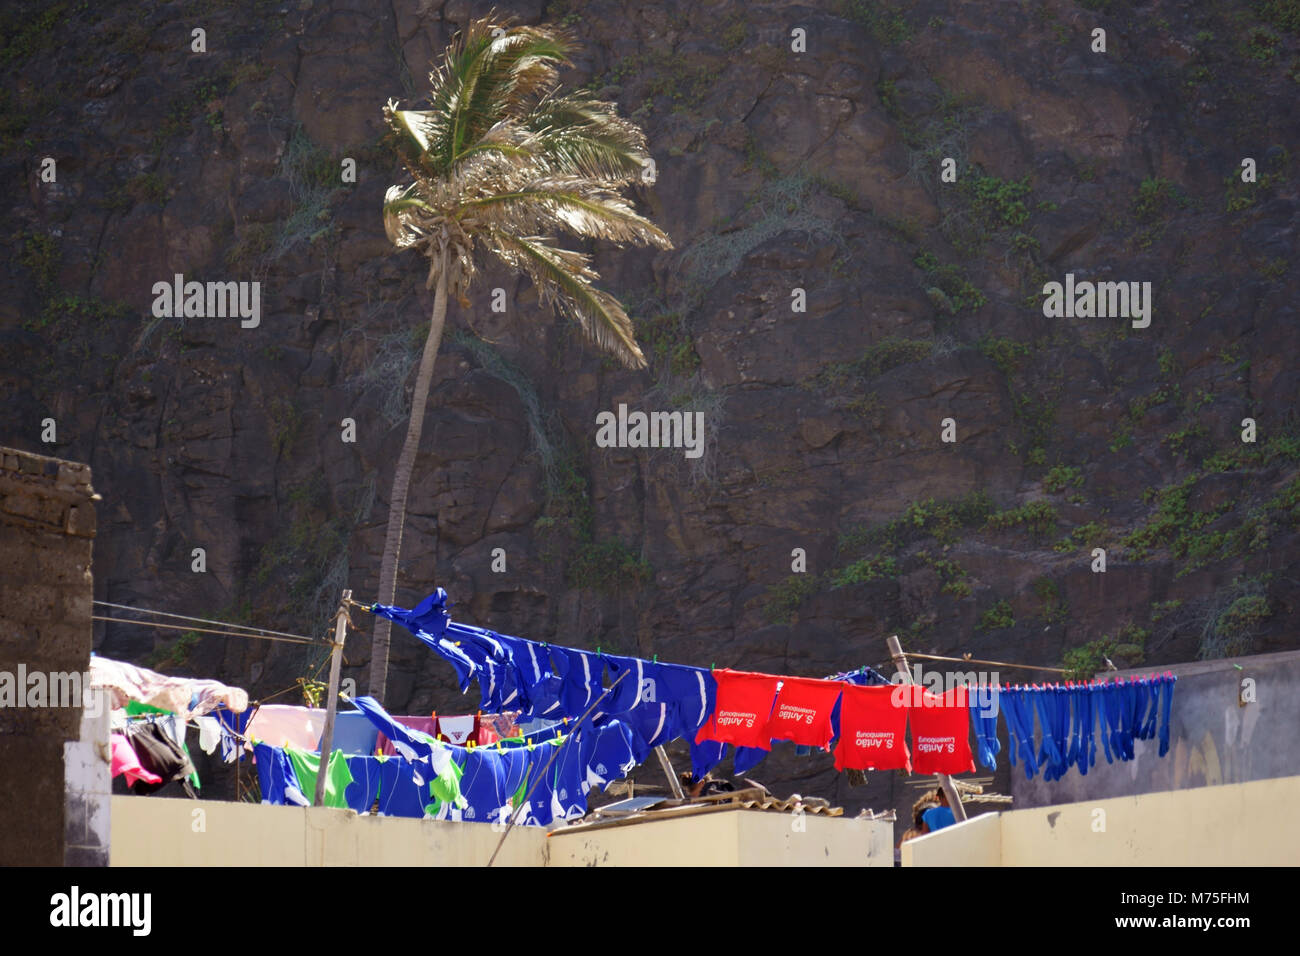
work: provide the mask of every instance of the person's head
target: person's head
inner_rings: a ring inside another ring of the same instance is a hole
[[[947,794],[942,787],[937,787],[934,793],[934,796],[939,806],[949,806]]]

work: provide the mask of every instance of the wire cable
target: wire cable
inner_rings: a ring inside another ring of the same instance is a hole
[[[970,664],[982,664],[1007,668],[1036,670],[1057,673],[1067,673],[1067,669],[1047,666],[1018,664],[984,660],[962,657],[956,657],[937,655],[932,655],[910,652],[905,652],[905,657],[912,658]]]
[[[249,625],[235,624],[207,619],[118,604],[110,602],[95,600],[94,604],[113,608],[175,619],[184,620],[217,625],[222,627],[247,630],[289,638],[296,638],[316,643],[315,639],[302,635],[291,634]]]
[[[97,615],[92,615],[91,620],[177,630],[189,632],[248,638],[256,638],[310,646],[322,646],[322,642],[308,638],[304,639],[282,637],[246,632],[236,632],[199,628],[183,625],[176,625],[157,622],[122,619]]]

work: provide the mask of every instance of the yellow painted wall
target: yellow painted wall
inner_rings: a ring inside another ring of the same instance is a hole
[[[1300,801],[1300,776],[1214,786],[989,814],[903,845],[904,866],[998,865],[1011,866],[1153,866],[1300,865],[1300,820],[1287,811]]]
[[[483,866],[501,837],[490,825],[365,816],[339,809],[284,807],[243,803],[113,796],[111,814],[111,866]],[[649,821],[626,827],[546,832],[538,828],[514,827],[496,865],[519,866],[628,865],[643,866],[722,865],[777,865],[892,866],[892,827],[889,823],[759,811],[729,810],[672,820]]]
[[[632,826],[587,828],[554,831],[550,838],[550,866],[892,866],[892,825],[885,822],[743,810],[729,810],[677,818],[645,821]]]
[[[245,803],[120,796],[112,797],[110,865],[118,866],[357,866],[484,866],[501,836],[491,826],[389,817],[359,816],[349,810],[271,806]],[[545,832],[535,828],[514,827],[495,865],[518,866],[544,866]]]

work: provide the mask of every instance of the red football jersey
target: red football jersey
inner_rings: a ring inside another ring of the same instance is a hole
[[[697,734],[696,743],[710,740],[748,747],[759,747],[766,750],[770,749],[768,726],[779,678],[769,675],[721,669],[712,672],[717,684],[716,706],[713,713]]]
[[[826,749],[831,739],[831,715],[845,683],[804,678],[785,677],[779,690],[768,728],[768,736],[774,740],[788,740],[798,744]]]
[[[887,769],[911,769],[905,734],[908,716],[907,699],[898,686],[863,686],[845,685],[842,696],[839,740],[834,752],[836,769],[880,770]]]
[[[913,771],[919,774],[954,774],[975,771],[969,743],[970,713],[966,688],[959,685],[941,696],[926,691],[922,693],[920,705],[910,708],[910,721],[912,750],[915,755]]]

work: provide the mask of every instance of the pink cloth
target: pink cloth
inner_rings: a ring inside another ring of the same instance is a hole
[[[249,722],[245,735],[248,739],[260,741],[278,747],[293,746],[310,752],[317,751],[325,720],[325,709],[285,705],[263,705],[258,708]]]
[[[127,785],[131,785],[138,779],[153,784],[162,784],[162,778],[146,769],[140,764],[137,754],[124,734],[112,733],[110,737],[111,747],[111,778],[125,773]]]

